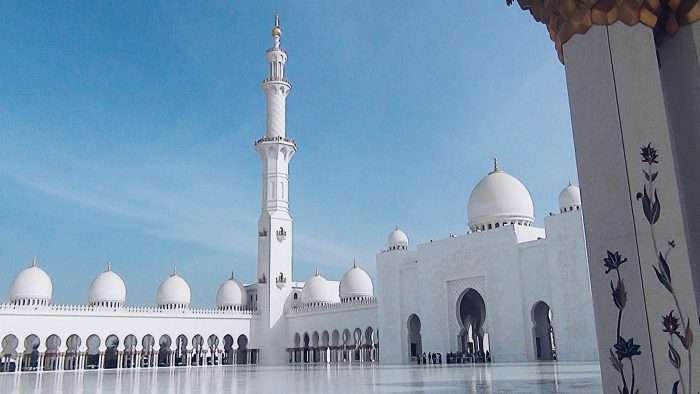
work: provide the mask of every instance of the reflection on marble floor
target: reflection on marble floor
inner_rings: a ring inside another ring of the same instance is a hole
[[[424,393],[507,392],[540,393],[562,392],[569,393],[602,392],[599,364],[595,363],[519,363],[466,366],[461,365],[419,366],[339,365],[319,365],[284,367],[241,366],[231,367],[200,368],[192,367],[143,370],[95,371],[27,373],[10,373],[0,374],[0,393],[181,393],[341,393]]]

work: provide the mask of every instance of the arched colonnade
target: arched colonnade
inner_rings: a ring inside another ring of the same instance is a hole
[[[222,337],[212,334],[206,337],[198,334],[191,337],[181,334],[173,338],[168,334],[157,336],[147,334],[140,338],[130,334],[122,338],[113,334],[103,338],[95,334],[83,338],[75,334],[69,336],[64,340],[56,334],[50,335],[43,340],[38,336],[33,334],[26,336],[21,344],[19,338],[12,333],[2,339],[0,352],[0,372],[45,371],[95,369],[119,369],[187,366],[207,366],[245,364],[256,364],[258,360],[258,349],[248,349],[248,336],[227,334]]]
[[[378,361],[379,349],[379,338],[377,329],[368,326],[364,330],[358,327],[354,329],[335,329],[330,332],[326,329],[320,333],[316,331],[295,333],[292,339],[292,347],[288,348],[288,356],[290,364],[320,363],[370,363]]]

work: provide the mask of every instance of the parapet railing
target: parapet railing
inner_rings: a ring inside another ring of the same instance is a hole
[[[279,136],[277,137],[263,137],[257,140],[256,140],[254,145],[257,145],[263,142],[267,142],[282,141],[287,142],[291,144],[296,148],[296,143],[294,139],[292,138],[288,138]]]
[[[63,305],[59,304],[41,305],[20,305],[9,303],[2,303],[0,306],[0,311],[30,311],[53,312],[112,312],[120,314],[172,315],[221,316],[234,316],[259,317],[259,311],[242,307],[226,309],[204,308],[190,308],[168,309],[153,307],[115,307],[80,305]]]
[[[289,308],[286,312],[286,316],[296,316],[308,314],[313,314],[327,312],[331,312],[344,311],[373,308],[377,306],[377,302],[375,297],[364,298],[336,303],[323,303],[302,305]]]

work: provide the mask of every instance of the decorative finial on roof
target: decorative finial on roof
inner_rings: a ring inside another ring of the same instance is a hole
[[[569,178],[568,185],[568,186],[572,186],[571,180]]]
[[[31,267],[36,267],[37,265],[37,261],[36,257],[33,257],[32,260]]]
[[[494,161],[494,169],[492,173],[500,172],[501,171],[499,165],[497,157],[494,156],[493,163]]]
[[[177,276],[177,273],[176,266],[174,266],[173,269],[171,276]]]
[[[353,259],[353,268],[357,268],[356,261],[357,260]]]
[[[230,280],[234,280],[234,272],[232,269],[231,274]]]
[[[107,271],[112,271],[111,262],[108,262]]]
[[[282,33],[282,31],[279,25],[279,12],[277,11],[275,11],[275,25],[272,30],[272,36],[277,38],[281,37]]]
[[[399,225],[395,226],[395,230],[399,230],[399,226],[397,226]]]
[[[318,267],[316,267],[315,275],[313,276],[317,276],[321,275],[319,273]]]

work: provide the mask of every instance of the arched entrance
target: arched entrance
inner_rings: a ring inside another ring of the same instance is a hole
[[[209,348],[209,352],[210,356],[206,364],[209,365],[219,365],[218,359],[219,355],[218,347],[219,345],[219,338],[214,333],[207,338],[207,344]]]
[[[457,318],[460,326],[460,330],[458,337],[459,351],[474,355],[474,360],[481,361],[486,361],[488,351],[490,347],[486,339],[487,335],[485,331],[486,311],[485,303],[483,298],[479,292],[471,288],[464,291],[458,299],[456,307]]]
[[[154,367],[153,356],[153,348],[155,345],[155,341],[154,337],[150,334],[146,334],[142,339],[142,354],[140,362],[142,367]]]
[[[120,341],[116,335],[112,334],[107,337],[105,341],[106,350],[104,356],[103,367],[106,369],[113,369],[117,368],[118,360],[118,348]]]
[[[47,348],[45,352],[43,370],[50,370],[52,371],[57,369],[59,350],[61,343],[61,339],[57,334],[52,334],[47,338],[46,343]]]
[[[192,339],[192,353],[190,365],[196,366],[200,366],[204,364],[203,359],[204,339],[200,334],[196,334]]]
[[[237,364],[249,364],[248,355],[248,348],[247,350],[248,339],[246,335],[242,334],[237,339],[237,343],[238,347],[236,355]]]
[[[76,333],[67,338],[66,342],[67,350],[64,357],[64,370],[73,370],[78,369],[79,365],[79,356],[80,352],[79,348],[82,342],[80,337]]]
[[[25,346],[24,358],[23,362],[22,371],[36,371],[39,366],[39,353],[38,349],[41,343],[41,342],[38,336],[33,333],[25,338],[24,344]]]
[[[169,335],[162,335],[159,340],[159,346],[157,362],[157,367],[169,367],[171,364],[171,351],[170,346],[171,348],[172,341]]]
[[[533,306],[531,315],[533,324],[533,341],[535,358],[538,360],[556,360],[556,352],[554,336],[554,330],[551,323],[552,319],[552,312],[548,305],[543,301],[539,301]]]
[[[421,328],[421,323],[420,319],[415,313],[409,316],[407,323],[408,333],[408,347],[409,357],[411,361],[417,360],[420,356],[422,352],[422,340],[420,332]]]
[[[17,354],[16,349],[19,343],[18,339],[14,334],[9,334],[3,338],[2,343],[2,352],[0,360],[0,372],[14,372],[17,368],[18,365],[17,360]]]
[[[125,347],[122,360],[122,368],[133,368],[136,361],[136,349],[138,342],[138,340],[134,334],[130,334],[125,337],[124,344]]]
[[[304,333],[303,340],[303,362],[305,363],[309,363],[310,361],[309,352],[310,354],[310,338],[308,334],[309,333]]]
[[[88,337],[86,341],[87,348],[86,355],[85,368],[93,369],[97,369],[99,366],[100,357],[99,354],[99,347],[101,344],[101,340],[99,336],[93,334]]]
[[[232,365],[234,360],[233,351],[234,342],[233,338],[230,334],[224,335],[224,358],[222,364],[225,365]]]

